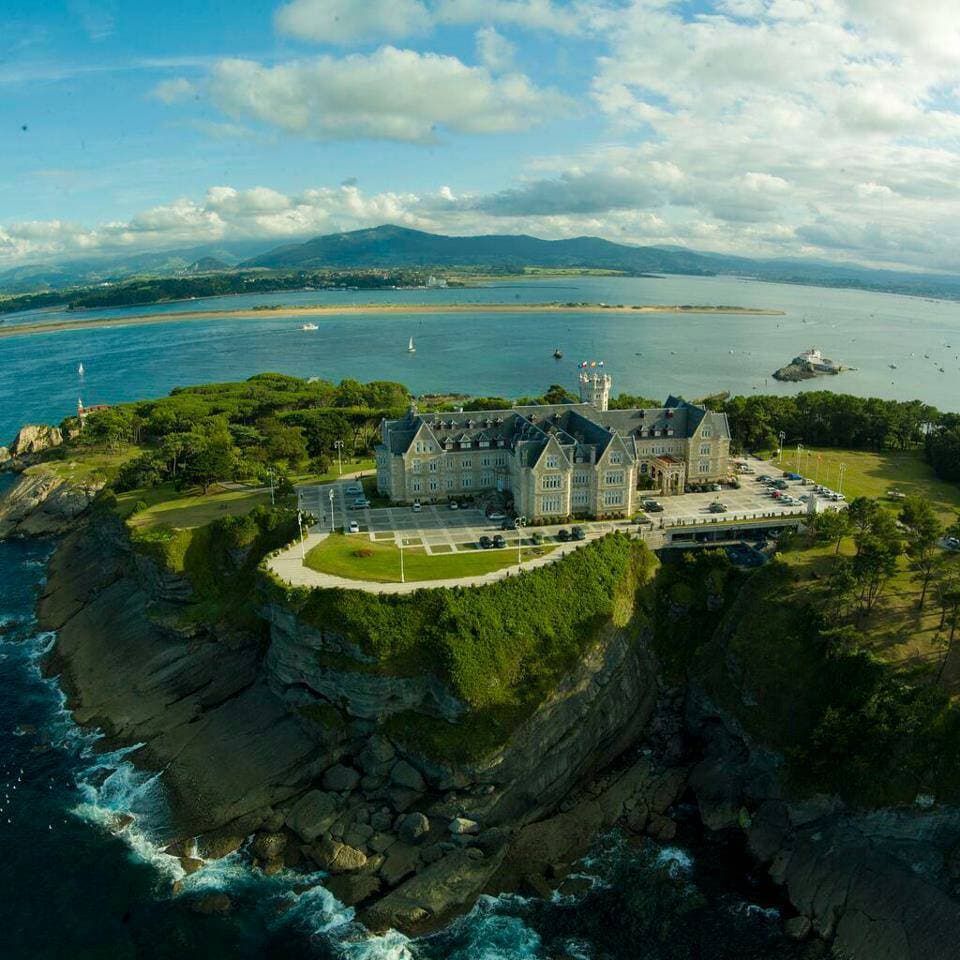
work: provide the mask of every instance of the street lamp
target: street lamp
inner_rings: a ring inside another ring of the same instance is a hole
[[[842,494],[843,479],[845,474],[846,465],[841,463],[838,472],[838,494]]]
[[[331,533],[335,533],[334,516],[334,490],[332,486],[329,491],[330,511],[330,525]]]
[[[270,485],[270,490],[271,506],[275,505],[274,473],[274,470],[272,467],[268,469],[268,473]]]
[[[404,560],[404,539],[401,535],[398,539],[400,558],[400,563],[401,583],[405,583]]]
[[[334,446],[337,450],[338,462],[338,475],[342,475],[342,457],[343,439],[338,439],[334,441]]]
[[[521,549],[522,541],[522,529],[527,523],[526,517],[522,516],[516,518],[515,522],[518,535],[518,567],[522,565]]]
[[[783,443],[785,439],[786,435],[784,431],[780,431],[778,434],[778,439],[779,443],[778,448],[777,462],[781,463],[782,459],[782,455]]]
[[[301,491],[298,490],[298,511],[297,515],[300,545],[301,560],[303,564],[305,557],[304,534],[302,522],[302,508]]]
[[[796,472],[799,473],[800,471],[800,461],[803,449],[803,445],[798,442],[796,450]]]

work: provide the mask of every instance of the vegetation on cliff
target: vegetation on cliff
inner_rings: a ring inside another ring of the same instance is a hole
[[[626,628],[634,619],[638,590],[648,581],[655,560],[643,544],[616,533],[579,549],[558,562],[481,587],[424,590],[408,595],[379,595],[360,591],[291,589],[274,582],[271,593],[294,610],[304,622],[346,638],[376,660],[376,670],[401,675],[431,672],[470,708],[470,715],[457,729],[452,725],[419,716],[394,721],[394,734],[416,739],[440,752],[456,752],[468,744],[473,751],[503,741],[512,729],[554,690],[558,682],[595,642],[604,627]]]

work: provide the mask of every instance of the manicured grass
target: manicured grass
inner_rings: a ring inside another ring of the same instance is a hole
[[[960,486],[937,478],[919,450],[872,452],[826,448],[811,449],[809,459],[804,452],[800,462],[803,469],[796,470],[796,450],[785,450],[781,466],[784,470],[800,472],[813,479],[818,477],[818,454],[822,458],[819,462],[819,482],[836,490],[838,469],[841,463],[846,466],[843,482],[843,492],[849,501],[858,496],[883,499],[889,490],[895,489],[909,496],[916,495],[929,500],[944,521],[952,521],[960,507]]]
[[[192,529],[204,526],[219,517],[245,514],[258,505],[268,505],[270,501],[269,492],[256,489],[225,490],[213,488],[210,493],[203,495],[199,488],[188,491],[176,491],[172,484],[167,483],[155,488],[135,490],[119,494],[117,509],[121,516],[126,517],[131,527],[137,530],[147,530],[163,525],[176,529]],[[147,509],[132,515],[134,506],[139,500],[147,503]]]
[[[370,541],[366,536],[333,534],[308,552],[305,562],[307,566],[316,571],[346,578],[379,582],[400,582],[400,552],[396,545]],[[404,552],[404,572],[406,581],[423,581],[478,576],[516,564],[516,554],[511,550],[495,550],[451,553],[441,556],[427,555],[422,548],[406,548]],[[528,559],[548,553],[555,548],[527,548],[523,556]]]
[[[334,460],[332,468],[323,474],[306,473],[293,475],[289,478],[296,486],[307,485],[313,485],[332,482],[340,478],[336,461]],[[343,460],[343,475],[364,472],[376,473],[376,465],[374,460],[370,458],[351,458]]]

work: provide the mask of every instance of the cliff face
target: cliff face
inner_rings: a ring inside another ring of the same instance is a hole
[[[426,930],[470,905],[485,886],[511,887],[540,866],[527,830],[534,827],[552,835],[557,857],[582,855],[597,829],[627,815],[626,803],[657,778],[649,764],[622,783],[602,812],[594,794],[582,817],[555,813],[577,788],[622,754],[644,729],[657,696],[656,672],[641,643],[612,627],[603,632],[591,653],[497,753],[478,765],[435,763],[385,736],[380,723],[401,709],[455,722],[466,708],[433,677],[383,677],[360,651],[331,632],[303,625],[283,607],[266,608],[262,634],[188,624],[182,615],[190,586],[133,552],[118,522],[94,515],[66,538],[53,560],[38,612],[43,626],[59,634],[47,669],[59,673],[78,722],[101,726],[116,742],[145,744],[133,758],[149,769],[161,769],[173,811],[172,842],[199,835],[202,855],[223,855],[253,832],[249,855],[266,871],[304,863],[331,873],[330,887],[342,901],[364,907],[371,925]],[[675,797],[682,780],[674,778],[670,795],[660,790],[662,810]],[[634,826],[643,831],[648,820],[634,816]]]

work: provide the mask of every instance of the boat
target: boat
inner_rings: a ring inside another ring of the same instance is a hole
[[[311,323],[306,323],[301,326],[301,330],[306,331],[315,331],[319,329],[317,324]]]
[[[411,354],[416,353],[416,349],[413,337],[411,336],[408,343],[407,352]]]
[[[553,357],[558,360],[562,359],[563,355],[559,348],[556,348],[553,353]]]
[[[893,363],[892,363],[888,365],[890,369],[897,369],[897,365]]]
[[[85,370],[82,362],[80,362],[78,367],[77,372],[79,376],[84,376]]]

